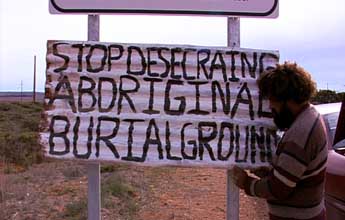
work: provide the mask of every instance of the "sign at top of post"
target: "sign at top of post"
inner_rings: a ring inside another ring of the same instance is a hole
[[[200,15],[223,16],[263,17],[275,18],[278,17],[278,0],[176,0],[172,1],[152,0],[70,0],[49,0],[49,11],[53,14],[62,14],[66,13],[71,14],[152,14],[175,15]]]

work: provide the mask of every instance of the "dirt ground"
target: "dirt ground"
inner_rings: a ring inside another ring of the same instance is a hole
[[[109,180],[110,176],[121,178],[134,189],[129,197],[122,198],[114,196],[109,196],[102,194],[102,220],[109,220],[138,220],[192,220],[197,219],[226,220],[226,170],[212,169],[178,168],[161,168],[139,167],[123,165],[110,165],[115,168],[110,172],[102,172],[102,181]],[[85,165],[69,161],[54,161],[35,165],[25,172],[19,172],[4,174],[7,168],[2,165],[0,180],[0,220],[31,220],[50,219],[54,220],[69,219],[86,219],[87,185],[87,179]],[[240,220],[267,220],[267,208],[264,201],[248,197],[240,192]],[[133,200],[133,204],[128,201]]]
[[[113,167],[109,172],[103,172],[101,176],[102,186],[118,179],[127,184],[130,190],[125,187],[121,189],[129,192],[127,196],[117,192],[116,196],[102,193],[102,205],[101,214],[103,220],[226,220],[226,171],[219,169],[173,168],[163,168],[141,167],[111,164],[102,166]],[[13,166],[8,166],[0,162],[0,220],[78,220],[87,219],[87,178],[85,165],[77,162],[67,161],[48,161],[35,165],[26,170]],[[240,220],[268,220],[267,207],[265,201],[247,196],[240,190]],[[19,101],[19,97],[1,97],[0,101]]]

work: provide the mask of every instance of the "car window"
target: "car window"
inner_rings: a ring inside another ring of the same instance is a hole
[[[333,145],[333,142],[336,130],[339,114],[341,107],[342,102],[337,102],[339,103],[331,103],[314,105],[314,106],[318,112],[322,115],[325,122],[329,138],[331,145]]]
[[[331,113],[323,115],[324,120],[326,124],[326,127],[328,131],[331,143],[333,143],[334,138],[337,125],[338,118],[339,116],[339,112],[333,112],[335,113]]]

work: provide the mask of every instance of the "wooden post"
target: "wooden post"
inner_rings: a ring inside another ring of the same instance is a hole
[[[100,177],[100,163],[89,163],[91,164],[87,164],[88,182],[88,220],[100,220],[101,218],[101,201],[100,203],[101,196],[100,189],[101,191],[100,182],[101,184]],[[99,15],[88,15],[88,41],[99,41],[99,26],[100,22]]]
[[[33,85],[33,101],[35,104],[36,100],[36,54],[34,57],[34,70]]]
[[[237,186],[233,183],[230,174],[230,170],[227,170],[227,220],[239,220],[239,190]],[[229,16],[227,24],[228,28],[228,42],[227,40],[228,47],[234,48],[236,47],[240,47],[240,18],[230,17]]]

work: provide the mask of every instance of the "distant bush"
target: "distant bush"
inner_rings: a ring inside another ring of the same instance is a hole
[[[63,170],[62,173],[66,178],[67,179],[73,179],[82,177],[85,173],[86,171],[80,167],[78,166],[72,166],[67,169]]]
[[[312,103],[315,104],[331,103],[340,102],[345,98],[345,94],[344,92],[340,93],[334,92],[336,91],[328,90],[318,90],[317,94],[312,99]]]
[[[41,162],[43,158],[43,152],[39,143],[39,130],[40,116],[43,108],[42,104],[25,102],[25,103],[10,102],[12,103],[0,103],[0,158],[2,162],[11,163],[22,166],[26,168],[32,164]]]
[[[80,200],[66,205],[65,208],[63,215],[64,220],[65,219],[76,220],[86,220],[87,218],[87,200],[88,199],[84,198]]]
[[[119,174],[115,172],[109,176],[104,178],[103,182],[102,180],[101,191],[102,204],[105,208],[109,208],[115,205],[110,196],[117,197],[121,202],[119,213],[128,216],[128,220],[135,219],[137,213],[139,208],[136,202],[135,196],[137,193],[135,188]]]
[[[133,187],[121,179],[119,176],[116,175],[106,179],[102,185],[102,193],[109,194],[113,196],[127,200],[135,194],[134,191]]]

